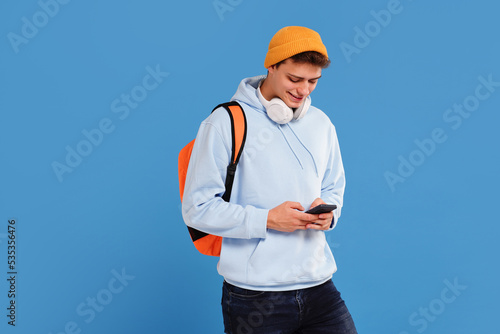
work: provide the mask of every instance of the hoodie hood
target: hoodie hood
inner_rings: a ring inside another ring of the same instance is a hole
[[[243,79],[240,83],[236,92],[230,101],[236,101],[244,103],[262,112],[265,112],[265,108],[260,101],[257,94],[257,89],[261,81],[267,77],[266,75],[260,75],[262,76],[257,76],[249,78]]]

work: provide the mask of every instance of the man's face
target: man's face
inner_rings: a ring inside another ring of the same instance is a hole
[[[322,67],[306,63],[297,63],[290,59],[288,59],[279,66],[280,67],[273,66],[268,69],[269,73],[267,79],[269,85],[266,90],[262,92],[265,98],[269,100],[275,97],[279,97],[289,108],[298,108],[303,103],[305,99],[316,87],[318,79],[321,77]]]

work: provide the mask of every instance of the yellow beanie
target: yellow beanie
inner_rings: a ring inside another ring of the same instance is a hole
[[[300,53],[308,51],[315,51],[320,53],[327,57],[328,57],[326,48],[322,42],[320,35],[315,31],[305,27],[295,26],[289,26],[281,29],[274,35],[269,44],[268,52],[265,59],[264,65],[266,69],[277,63]]]

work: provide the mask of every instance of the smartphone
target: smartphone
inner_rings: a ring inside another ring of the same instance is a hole
[[[337,208],[337,206],[332,204],[321,204],[317,206],[312,208],[305,212],[305,213],[314,214],[318,214],[331,212]]]

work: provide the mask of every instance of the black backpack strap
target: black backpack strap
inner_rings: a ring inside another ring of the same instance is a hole
[[[227,111],[231,121],[232,145],[231,161],[227,167],[227,170],[225,186],[225,192],[222,198],[224,201],[229,202],[231,195],[233,183],[237,165],[241,156],[246,139],[247,131],[247,123],[245,114],[243,109],[239,103],[235,101],[225,103],[221,104],[214,108],[212,112],[218,108],[223,107]]]

